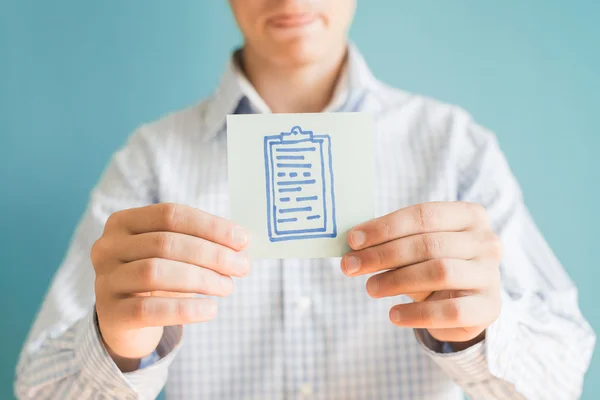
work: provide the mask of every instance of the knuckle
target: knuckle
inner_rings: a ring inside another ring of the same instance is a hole
[[[227,233],[228,230],[224,228],[221,220],[217,217],[213,215],[208,215],[209,222],[208,220],[209,231],[211,236],[216,242],[220,242],[226,240],[228,235],[232,235],[232,231],[233,230],[229,229],[230,233]]]
[[[181,300],[177,302],[176,312],[178,319],[185,323],[186,322],[194,321],[194,317],[195,315],[194,310],[191,303],[184,300]]]
[[[154,246],[158,257],[163,258],[168,258],[171,252],[173,239],[171,235],[167,233],[163,232],[159,232],[154,234]]]
[[[206,246],[205,251],[211,253],[208,259],[212,260],[214,265],[220,267],[227,267],[227,261],[229,257],[228,256],[225,249],[214,246]]]
[[[114,229],[118,227],[121,219],[121,217],[124,211],[119,211],[112,213],[108,218],[105,224],[105,231]]]
[[[444,308],[443,312],[445,319],[450,320],[448,321],[453,321],[459,324],[464,320],[464,309],[458,301],[454,300],[447,303]]]
[[[98,263],[99,259],[99,245],[100,247],[99,241],[102,239],[99,239],[95,241],[91,247],[90,252],[90,258],[92,263],[95,269]]]
[[[383,246],[378,246],[373,249],[373,250],[375,261],[377,266],[383,266],[387,257],[386,251]]]
[[[96,302],[99,303],[103,293],[104,293],[106,285],[106,278],[102,275],[96,275],[94,283],[94,290],[96,297]]]
[[[185,274],[184,278],[189,281],[193,283],[194,287],[198,288],[198,290],[203,291],[207,290],[210,285],[216,287],[217,285],[216,279],[214,280],[209,280],[205,274],[200,272],[200,269],[194,269],[193,272],[189,271]]]
[[[139,278],[143,284],[151,288],[154,288],[158,286],[160,282],[161,267],[161,263],[160,259],[154,258],[143,261],[139,269]]]
[[[149,300],[152,298],[148,297],[140,297],[135,299],[131,308],[132,317],[135,321],[139,322],[143,325],[148,325],[151,319],[152,315],[152,304]]]
[[[394,237],[395,227],[395,221],[390,218],[382,218],[379,224],[380,230],[380,234],[381,234],[383,238],[392,238]]]
[[[180,216],[180,209],[176,204],[172,203],[163,203],[161,206],[161,213],[160,211],[161,219],[161,223],[165,230],[170,231],[174,231],[177,229],[178,223]]]
[[[434,226],[436,218],[435,212],[433,211],[433,207],[431,207],[426,204],[420,204],[416,206],[416,218],[418,222],[419,226],[422,231],[426,231],[430,230]]]
[[[111,313],[106,309],[110,308],[107,305],[108,302],[106,296],[102,296],[101,292],[96,292],[96,300],[95,309],[99,319],[105,315],[110,315]]]
[[[101,261],[106,255],[108,248],[105,238],[101,237],[101,238],[95,241],[91,248],[90,253],[90,258],[94,267],[97,268]]]
[[[493,259],[498,260],[502,259],[503,249],[503,245],[500,237],[493,232],[487,232],[486,235],[486,240],[489,245],[490,253]]]
[[[209,216],[209,228],[212,233],[216,235],[218,227],[218,223],[217,219],[212,216]]]
[[[439,236],[427,235],[422,235],[422,239],[421,248],[422,256],[426,259],[430,259],[435,258],[439,254],[442,247],[442,240]]]
[[[400,272],[403,271],[399,269],[399,270],[392,271],[386,274],[388,275],[387,280],[389,284],[393,287],[397,287],[403,283],[403,279],[402,281]]]
[[[478,203],[469,203],[469,207],[470,207],[473,218],[476,223],[488,223],[489,221],[489,217],[487,211],[484,206]]]
[[[393,288],[397,290],[402,289],[406,286],[406,279],[403,279],[402,269],[396,269],[398,270],[388,272],[383,275],[386,277],[379,282],[385,282],[383,287]],[[376,279],[381,279],[380,277]]]
[[[447,285],[453,281],[453,272],[452,263],[447,259],[442,258],[440,259],[436,259],[432,266],[431,270],[431,275],[430,279],[435,282],[442,285]]]
[[[427,321],[431,319],[431,313],[428,307],[428,303],[418,303],[417,306],[417,316],[420,322],[421,321]]]

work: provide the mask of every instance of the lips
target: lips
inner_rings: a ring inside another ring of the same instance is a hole
[[[292,28],[305,26],[310,24],[317,19],[317,14],[313,13],[300,13],[298,14],[284,14],[275,16],[269,19],[269,23],[274,26],[280,28]]]

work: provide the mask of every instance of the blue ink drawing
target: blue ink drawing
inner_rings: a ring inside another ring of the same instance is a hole
[[[310,131],[303,131],[300,126],[294,126],[291,131],[264,137],[264,149],[268,227],[269,238],[271,242],[318,238],[333,238],[337,236],[334,187],[334,173],[332,167],[331,139],[329,135],[317,135]]]

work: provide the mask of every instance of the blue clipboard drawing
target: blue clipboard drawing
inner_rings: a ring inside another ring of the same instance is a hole
[[[283,132],[278,135],[264,137],[264,149],[268,228],[270,242],[317,238],[333,238],[337,236],[334,187],[334,174],[332,166],[331,139],[329,135],[317,135],[310,131],[304,131],[298,126],[294,126],[290,132]]]

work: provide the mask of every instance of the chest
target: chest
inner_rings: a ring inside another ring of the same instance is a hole
[[[419,349],[412,330],[397,328],[388,321],[388,311],[391,306],[408,300],[402,296],[377,300],[369,298],[365,289],[367,277],[347,278],[341,271],[338,258],[315,260],[284,260],[255,262],[249,276],[235,281],[235,292],[227,298],[218,300],[219,316],[211,322],[186,327],[184,346],[172,370],[167,392],[173,398],[294,398],[303,393],[310,393],[312,398],[405,398],[448,398],[448,393],[457,393],[454,385]],[[377,124],[375,163],[375,203],[378,216],[418,202],[455,200],[453,169],[443,146],[434,140],[425,140],[400,124],[393,130],[388,124]],[[160,201],[183,203],[226,218],[229,214],[229,196],[227,174],[226,134],[222,133],[208,142],[181,144],[193,148],[188,159],[164,165],[158,177]]]

